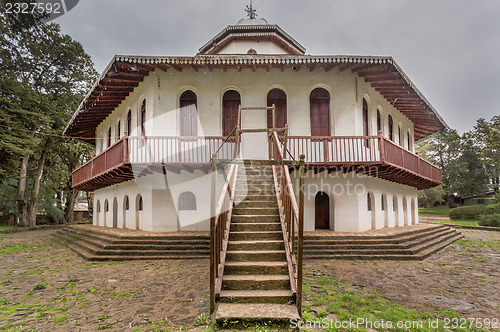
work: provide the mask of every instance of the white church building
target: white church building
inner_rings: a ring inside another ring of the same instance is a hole
[[[287,128],[287,134],[280,133],[286,144],[288,159],[299,159],[300,153],[305,155],[304,231],[324,229],[340,232],[361,232],[373,229],[418,224],[417,190],[440,185],[441,170],[415,154],[415,141],[446,128],[446,124],[393,58],[379,56],[307,55],[305,48],[278,26],[252,17],[227,27],[200,48],[195,56],[136,56],[118,55],[113,58],[75,113],[65,131],[67,135],[83,138],[96,145],[96,156],[73,172],[73,188],[93,192],[93,225],[159,232],[182,231],[208,231],[211,208],[211,157],[215,152],[220,159],[266,160],[270,158],[268,132],[242,135],[240,143],[235,138],[235,128]],[[273,105],[274,114],[265,108]]]

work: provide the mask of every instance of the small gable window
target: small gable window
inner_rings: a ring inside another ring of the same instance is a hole
[[[254,49],[250,49],[246,52],[248,53],[246,54],[253,55],[257,54],[257,51]]]
[[[182,193],[179,197],[178,208],[180,210],[195,210],[197,209],[196,200],[196,196],[191,192],[187,191]]]

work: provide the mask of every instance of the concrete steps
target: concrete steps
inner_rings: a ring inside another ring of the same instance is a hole
[[[374,260],[378,259],[391,260],[421,260],[442,249],[457,240],[464,236],[454,229],[443,226],[438,226],[418,230],[396,235],[381,236],[373,237],[355,237],[330,236],[326,239],[321,236],[304,236],[304,259],[347,259]]]
[[[210,241],[208,235],[197,235],[195,236],[187,235],[148,237],[136,237],[118,236],[96,230],[84,230],[77,227],[66,227],[53,234],[54,239],[58,242],[68,247],[79,255],[88,260],[133,260],[140,259],[144,260],[159,259],[201,259],[209,257],[209,249]]]
[[[240,202],[233,209],[221,291],[217,299],[218,306],[215,320],[232,319],[246,319],[287,320],[299,317],[295,304],[295,294],[292,293],[282,231],[272,175],[259,175],[265,172],[259,172],[258,167],[246,168],[245,177],[239,175],[237,181],[241,181],[236,185],[236,202]]]

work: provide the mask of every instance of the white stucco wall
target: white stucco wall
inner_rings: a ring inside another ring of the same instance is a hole
[[[380,110],[384,135],[388,137],[388,114],[392,115],[394,122],[394,141],[398,142],[397,128],[400,124],[405,138],[402,146],[407,147],[406,132],[410,131],[413,151],[413,123],[390,104],[368,84],[349,71],[341,72],[335,69],[327,72],[320,68],[312,72],[308,70],[286,70],[282,72],[278,68],[269,70],[258,68],[255,72],[250,69],[229,69],[225,72],[218,69],[211,71],[207,69],[177,71],[170,69],[165,72],[158,70],[148,76],[96,129],[96,135],[107,148],[107,133],[111,126],[112,144],[115,140],[118,120],[122,121],[120,137],[126,129],[127,110],[131,109],[132,121],[132,136],[139,135],[138,127],[140,107],[145,98],[147,103],[146,118],[146,136],[175,136],[180,134],[180,121],[179,98],[184,91],[191,90],[196,93],[199,115],[198,136],[222,136],[222,97],[225,91],[233,89],[240,93],[243,107],[256,106],[266,106],[268,92],[274,88],[281,88],[287,95],[287,120],[289,127],[289,135],[295,136],[310,135],[309,95],[317,86],[326,89],[330,94],[330,119],[331,135],[362,135],[362,103],[363,97],[367,98],[369,109],[369,133],[376,136],[376,110]],[[98,143],[97,154],[102,151],[102,145]]]
[[[330,202],[330,229],[343,232],[359,232],[386,227],[404,226],[406,212],[407,224],[418,224],[417,193],[416,188],[373,177],[368,177],[353,173],[344,174],[340,172],[331,173],[323,172],[316,174],[311,170],[305,174],[304,231],[313,231],[315,227],[315,198],[317,193],[322,191],[328,194]],[[298,200],[298,172],[292,172],[296,197]],[[374,199],[372,203],[373,211],[368,211],[367,196],[369,192],[373,194]],[[382,195],[387,195],[387,207],[384,212],[381,205]],[[398,203],[397,212],[393,211],[393,197],[397,197]],[[411,209],[411,200],[415,200],[414,218],[412,220]],[[407,199],[407,210],[403,212],[403,198]],[[372,212],[374,217],[372,221]]]
[[[246,54],[251,49],[255,50],[259,54],[285,54],[289,53],[274,43],[270,41],[233,41],[228,45],[220,51],[219,50],[218,54]]]
[[[229,68],[226,72],[218,69],[211,71],[207,69],[177,71],[170,69],[166,71],[157,70],[149,75],[96,129],[97,154],[107,147],[107,133],[111,126],[111,143],[115,142],[117,123],[121,121],[119,136],[123,136],[127,126],[127,112],[131,109],[132,127],[131,136],[139,136],[139,114],[142,101],[146,99],[146,136],[176,136],[180,134],[180,122],[179,97],[185,90],[196,92],[199,118],[198,127],[198,136],[222,136],[222,97],[225,91],[232,89],[240,92],[243,107],[265,106],[267,102],[267,93],[274,88],[282,89],[287,95],[287,119],[290,136],[310,136],[309,96],[312,90],[319,87],[326,89],[330,94],[330,113],[331,135],[337,136],[362,135],[362,102],[365,97],[369,103],[369,135],[376,135],[376,113],[378,108],[381,113],[383,133],[387,138],[388,114],[392,115],[394,122],[394,140],[398,142],[397,128],[399,124],[404,133],[410,132],[413,146],[413,123],[390,104],[368,84],[348,70],[341,72],[337,69],[326,72],[320,68],[312,72],[305,70],[258,69],[254,71],[244,68],[240,71]],[[101,210],[94,218],[94,224],[112,226],[112,204],[115,196],[118,202],[118,227],[123,227],[124,215],[126,228],[136,229],[137,214],[135,208],[137,195],[142,194],[145,209],[139,213],[140,229],[148,231],[209,230],[210,180],[198,172],[191,173],[184,171],[179,175],[170,172],[168,176],[168,190],[162,175],[145,176],[136,181],[130,181],[95,191],[95,207],[100,200]],[[314,198],[317,191],[322,190],[328,193],[330,198],[330,226],[337,231],[354,232],[366,231],[372,228],[371,212],[366,209],[366,194],[369,190],[374,196],[375,228],[400,226],[412,222],[411,203],[415,199],[414,220],[418,220],[417,192],[414,188],[375,178],[351,179],[347,177],[323,178],[328,173],[324,172],[317,177],[307,177],[306,182],[312,189],[319,188],[307,197],[305,204],[305,230],[314,230]],[[176,211],[179,193],[190,190],[197,198],[197,211]],[[256,111],[252,114],[245,115],[242,122],[252,128],[266,125],[265,113]],[[252,154],[267,153],[267,144],[248,138],[243,147]],[[349,195],[346,191],[339,193],[341,187],[347,188],[348,181],[365,189],[362,195]],[[387,195],[387,210],[382,212],[380,203],[382,194]],[[130,210],[123,212],[123,199],[126,194],[130,200]],[[397,215],[392,209],[394,196],[398,201]],[[109,201],[109,212],[104,212],[104,199]],[[407,210],[403,211],[403,198],[407,199]],[[407,147],[406,138],[402,145]]]

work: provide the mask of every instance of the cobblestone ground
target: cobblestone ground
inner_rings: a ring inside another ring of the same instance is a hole
[[[0,234],[0,330],[73,331],[93,331],[98,330],[131,331],[171,329],[203,330],[207,325],[195,326],[208,312],[208,260],[176,260],[109,262],[87,262],[66,248],[54,242],[50,236],[53,230],[45,230],[10,234]],[[357,261],[308,261],[305,265],[308,270],[319,270],[336,278],[374,291],[406,307],[431,312],[435,310],[455,310],[465,317],[499,317],[500,273],[498,268],[500,261],[500,233],[471,230],[462,230],[466,238],[438,253],[423,262]]]
[[[474,318],[479,317],[500,319],[500,232],[460,229],[465,237],[425,260],[416,262],[372,261],[318,261],[310,262],[306,265],[315,270],[324,271],[332,277],[352,284],[356,286],[365,287],[407,308],[416,309],[420,311],[433,312],[437,310],[452,310],[457,312],[463,317]]]

